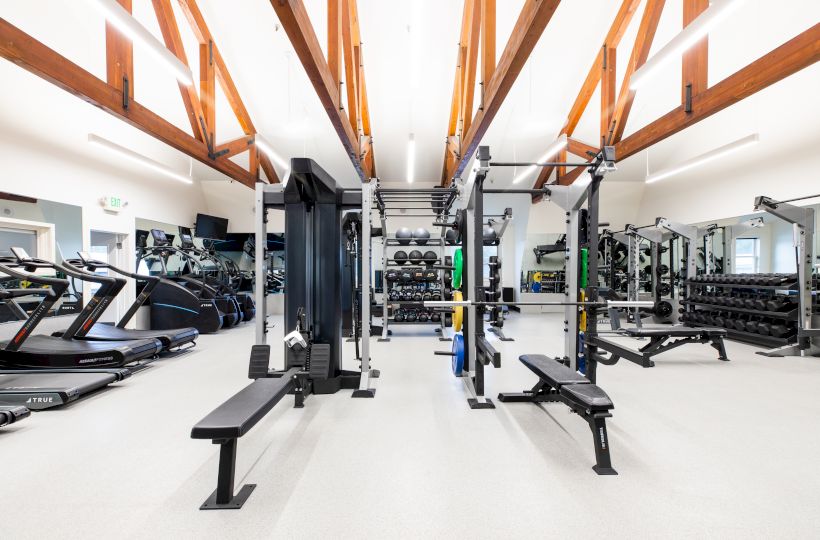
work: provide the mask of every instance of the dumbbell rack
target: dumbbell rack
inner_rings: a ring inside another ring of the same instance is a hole
[[[741,307],[727,306],[686,299],[680,302],[693,312],[728,313],[743,316],[766,318],[785,322],[789,324],[793,321],[795,326],[798,319],[798,307],[796,302],[792,308],[786,311],[772,311]],[[703,292],[712,289],[709,293],[716,290],[759,291],[766,294],[761,296],[770,296],[778,291],[796,291],[796,281],[792,281],[779,285],[749,285],[745,284],[695,281],[689,280],[687,284],[692,286],[692,290]],[[768,336],[735,329],[727,328],[727,338],[765,347],[776,347],[796,343],[797,338],[796,331],[790,337],[782,337]],[[703,323],[691,320],[686,320],[686,324],[694,326],[714,326],[713,324]]]
[[[395,230],[392,235],[388,234],[388,221],[390,217],[402,218],[413,217],[430,217],[431,223],[446,219],[457,196],[457,190],[453,188],[432,189],[424,188],[417,189],[407,188],[378,188],[374,192],[374,204],[379,213],[384,236],[383,269],[394,268],[399,269],[408,267],[392,259],[392,253],[398,248],[408,248],[412,246],[429,247],[438,254],[435,265],[443,265],[445,253],[444,229],[441,229],[439,238],[429,238],[424,245],[416,244],[415,239],[406,244],[401,244],[395,236]],[[397,321],[389,316],[390,307],[415,305],[422,309],[424,301],[389,300],[389,292],[397,284],[389,282],[382,295],[383,313],[382,337],[378,341],[390,341],[390,325],[415,325],[438,326],[437,331],[444,337],[446,321],[446,313],[441,313],[441,321]],[[436,282],[426,282],[425,288],[429,288],[429,284],[436,283],[443,295],[445,287],[443,271],[437,270],[438,277]],[[422,265],[413,265],[410,267],[425,267],[422,260]]]
[[[418,245],[413,239],[407,244],[402,244],[395,238],[387,238],[384,243],[385,249],[384,262],[385,268],[393,268],[407,270],[413,268],[432,269],[423,262],[418,265],[413,263],[407,264],[400,264],[394,259],[387,257],[387,248],[409,248],[415,246],[420,248],[437,247],[437,258],[433,264],[442,265],[442,258],[444,239],[428,239],[424,245]],[[388,306],[414,306],[423,311],[424,302],[415,300],[389,300],[389,294],[392,289],[408,287],[413,290],[418,289],[429,291],[432,285],[441,286],[442,270],[435,270],[437,274],[436,281],[412,281],[407,283],[395,282],[389,282],[383,293],[383,302],[385,310]],[[438,321],[398,321],[385,315],[385,324],[396,325],[434,325],[443,326],[444,320]]]

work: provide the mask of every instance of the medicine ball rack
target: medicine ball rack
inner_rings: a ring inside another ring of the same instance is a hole
[[[396,237],[396,231],[388,228],[389,218],[402,218],[413,217],[430,218],[431,222],[447,219],[458,194],[456,188],[438,188],[422,189],[377,187],[374,192],[374,208],[378,211],[384,236],[382,266],[386,274],[388,269],[434,269],[437,275],[436,281],[411,281],[398,286],[429,292],[437,288],[443,296],[449,284],[445,283],[445,272],[435,267],[443,265],[445,256],[445,229],[438,230],[439,236],[424,239],[423,243],[415,240],[400,239]],[[435,326],[441,340],[449,340],[444,333],[449,317],[447,313],[438,313],[438,321],[432,321],[432,312],[424,308],[424,300],[390,300],[390,291],[396,287],[397,283],[389,282],[385,279],[386,284],[382,297],[383,326],[380,342],[390,341],[390,325],[416,325]],[[414,246],[423,247],[435,252],[437,256],[435,260],[424,259],[408,267],[405,259],[398,260],[393,257],[397,248],[410,248]],[[415,307],[414,314],[423,313],[429,317],[427,321],[418,321],[396,320],[389,309],[396,306]]]

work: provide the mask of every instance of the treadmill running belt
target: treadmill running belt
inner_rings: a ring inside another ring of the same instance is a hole
[[[162,345],[159,340],[153,339],[126,341],[94,341],[70,340],[44,335],[33,335],[28,337],[17,351],[0,350],[0,367],[23,369],[120,367],[156,355],[161,349]],[[0,349],[5,349],[9,342],[4,340],[0,344]]]
[[[84,373],[80,372],[70,373],[50,373],[45,372],[34,374],[0,374],[0,404],[7,405],[22,405],[33,410],[45,409],[65,404],[75,400],[83,395],[106,386],[118,380],[118,376],[114,373]]]
[[[158,339],[162,344],[164,350],[172,349],[198,339],[199,333],[195,328],[181,328],[161,330],[145,330],[125,329],[111,325],[98,323],[93,326],[84,337],[75,339],[95,341],[123,341],[149,339]],[[64,331],[53,333],[55,337],[60,337]]]

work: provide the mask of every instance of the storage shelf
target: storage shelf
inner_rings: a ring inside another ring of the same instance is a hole
[[[441,324],[441,321],[431,321],[429,320],[425,322],[413,321],[396,321],[393,319],[388,319],[390,325],[435,325],[437,326]]]
[[[423,244],[418,244],[416,241],[412,240],[407,244],[400,244],[396,238],[392,237],[385,238],[385,246],[396,247],[411,247],[415,246],[422,247],[430,246],[435,247],[440,247],[446,244],[444,242],[441,238],[434,239],[434,238],[429,239]]]
[[[796,280],[782,285],[746,285],[722,283],[713,283],[686,281],[686,285],[699,286],[705,286],[726,288],[747,289],[772,290],[796,290]]]
[[[796,335],[789,338],[780,338],[730,329],[726,329],[728,338],[730,339],[764,347],[776,347],[796,343]],[[709,327],[714,325],[687,322],[688,325],[699,327]]]
[[[777,312],[756,310],[754,309],[730,307],[692,301],[693,300],[682,300],[681,303],[686,304],[690,304],[702,308],[706,308],[705,311],[724,311],[744,314],[789,320],[796,320],[798,309],[796,308],[786,312]]]

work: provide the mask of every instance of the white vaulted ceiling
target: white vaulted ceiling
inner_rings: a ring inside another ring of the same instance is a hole
[[[462,11],[462,0],[358,0],[359,14],[377,172],[385,182],[405,181],[407,138],[413,132],[416,142],[416,181],[438,181],[440,177]],[[199,5],[259,132],[263,134],[283,157],[305,156],[313,158],[344,184],[353,185],[359,181],[327,117],[268,0],[199,0]],[[563,0],[483,140],[496,159],[534,161],[557,134],[621,2],[614,0]],[[762,134],[754,164],[807,151],[820,140],[820,66],[816,65],[655,146],[648,153],[650,171],[681,161],[752,132]],[[191,166],[191,159],[6,61],[1,61],[0,130],[94,159],[107,159],[86,144],[87,133],[94,132],[184,172]],[[713,84],[819,21],[820,3],[815,0],[749,1],[709,37],[709,81]],[[0,16],[103,79],[105,75],[103,18],[83,1],[35,0],[8,0],[0,4]],[[138,49],[135,53],[135,99],[186,131],[190,131],[175,80]],[[626,135],[680,104],[680,68],[676,64],[638,93],[626,131]],[[668,0],[652,49],[656,51],[681,28],[682,0]],[[499,57],[517,18],[524,0],[498,0],[498,53]],[[217,142],[242,135],[224,98],[218,93]],[[597,141],[599,100],[597,91],[574,137],[593,144]],[[615,180],[642,181],[647,167],[646,151],[620,164]],[[304,0],[322,47],[326,41],[326,0]],[[198,76],[196,40],[173,1],[194,76]],[[161,37],[149,0],[134,0],[134,14],[156,37]],[[643,10],[640,6],[618,51],[620,78]],[[224,181],[227,177],[194,161],[194,177],[206,181]],[[509,182],[515,170],[494,172],[494,181]],[[748,161],[748,155],[727,158],[720,168]]]

